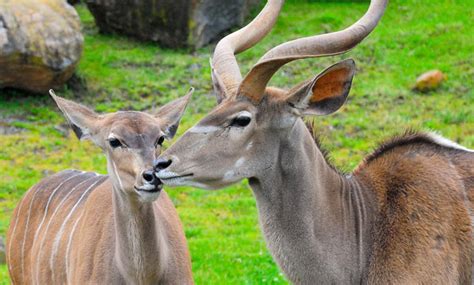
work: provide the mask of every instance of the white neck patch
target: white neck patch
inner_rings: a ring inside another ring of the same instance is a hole
[[[445,138],[438,134],[434,132],[427,133],[427,135],[436,143],[442,146],[444,146],[450,148],[457,149],[469,152],[474,152],[474,150],[470,149],[469,149],[454,142],[446,138]]]

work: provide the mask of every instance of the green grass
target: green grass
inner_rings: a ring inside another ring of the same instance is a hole
[[[447,1],[392,0],[386,14],[376,31],[358,47],[346,55],[291,63],[275,76],[271,83],[281,87],[289,87],[320,72],[324,68],[343,58],[353,57],[359,67],[347,106],[334,115],[315,119],[324,144],[331,152],[336,165],[346,171],[353,169],[366,154],[385,138],[409,128],[437,130],[445,136],[470,148],[474,147],[474,53],[473,1]],[[107,112],[122,109],[147,110],[183,95],[191,85],[197,90],[178,132],[182,133],[214,106],[208,63],[211,47],[194,51],[161,49],[154,44],[137,42],[123,37],[98,34],[92,18],[84,6],[77,6],[85,32],[85,49],[75,79],[56,94],[96,107],[96,111]],[[168,189],[183,221],[192,255],[194,276],[197,284],[286,284],[285,280],[268,253],[259,230],[255,202],[246,181],[222,191],[210,192],[188,188]],[[89,142],[79,143],[75,137],[62,130],[63,120],[47,94],[32,95],[9,90],[0,92],[0,128],[9,127],[18,133],[1,135],[0,162],[0,235],[5,236],[13,209],[27,189],[44,177],[62,169],[75,168],[106,173],[105,157]],[[344,28],[363,14],[368,6],[365,2],[302,1],[290,0],[285,6],[274,31],[261,44],[238,57],[245,73],[268,48],[289,39]],[[410,91],[418,74],[434,68],[441,69],[449,78],[438,90],[423,94]],[[6,266],[0,266],[0,284],[8,284]]]

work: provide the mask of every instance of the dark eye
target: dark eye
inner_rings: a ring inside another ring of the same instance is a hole
[[[123,146],[121,142],[119,140],[115,138],[111,138],[110,140],[109,138],[109,143],[112,148],[115,148]]]
[[[163,143],[165,139],[164,136],[162,136],[158,138],[155,143],[155,147],[159,146],[157,145],[162,146]]]
[[[232,126],[239,127],[244,127],[248,125],[250,123],[251,119],[250,117],[246,116],[241,116],[237,117],[232,120],[230,125]]]

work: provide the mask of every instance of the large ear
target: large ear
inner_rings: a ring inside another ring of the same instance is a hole
[[[351,87],[353,77],[355,73],[355,63],[353,59],[348,59],[333,65],[322,72],[313,79],[305,82],[290,90],[287,98],[287,102],[301,113],[305,115],[325,115],[330,114],[336,111],[345,103]]]
[[[70,124],[74,132],[79,139],[84,139],[88,138],[94,134],[99,129],[98,122],[100,118],[98,114],[86,107],[82,105],[60,97],[56,95],[53,90],[50,90],[49,93]]]
[[[155,117],[165,122],[165,127],[164,131],[167,138],[170,139],[174,137],[178,128],[180,120],[184,112],[193,92],[194,92],[194,88],[191,88],[186,95],[171,102],[170,102],[163,106],[156,112]]]
[[[214,93],[216,97],[217,103],[220,104],[227,96],[225,87],[221,79],[217,73],[216,73],[214,68],[212,64],[212,59],[210,59],[211,75],[213,86]]]

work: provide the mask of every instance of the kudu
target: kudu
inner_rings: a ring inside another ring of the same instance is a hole
[[[171,200],[163,190],[161,182],[154,177],[153,172],[147,170],[161,150],[164,139],[173,138],[192,91],[188,95],[167,104],[152,114],[130,111],[100,115],[81,105],[51,94],[54,100],[68,120],[79,139],[89,138],[106,153],[108,175],[72,170],[63,171],[42,180],[27,192],[14,212],[7,238],[7,260],[13,284],[193,284],[190,258],[182,226]]]
[[[354,47],[375,28],[387,4],[387,0],[372,0],[368,12],[357,22],[345,30],[294,40],[275,47],[265,54],[242,80],[235,54],[251,47],[267,34],[275,22],[284,0],[269,0],[260,14],[247,26],[221,40],[216,47],[211,65],[213,81],[219,104],[159,157],[155,164],[156,175],[166,185],[189,185],[207,189],[221,188],[247,178],[256,198],[260,224],[271,254],[291,282],[303,284],[470,284],[473,252],[474,153],[459,145],[441,137],[430,133],[408,133],[382,146],[370,156],[351,174],[343,175],[329,164],[302,119],[302,115],[326,115],[334,112],[342,106],[348,95],[355,69],[354,60],[345,60],[330,67],[318,75],[287,91],[266,86],[273,74],[286,63],[298,59],[339,54]]]

